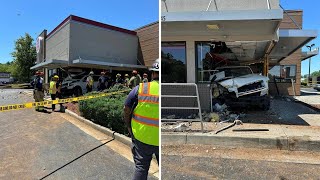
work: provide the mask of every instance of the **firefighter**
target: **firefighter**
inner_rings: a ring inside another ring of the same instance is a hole
[[[155,154],[159,165],[159,60],[157,59],[150,70],[152,71],[152,81],[145,83],[141,83],[132,90],[129,94],[126,100],[124,107],[124,119],[126,124],[128,128],[129,133],[132,138],[132,148],[133,158],[135,163],[135,167],[134,180],[143,180],[147,179],[149,169],[153,154]]]
[[[128,87],[132,88],[136,87],[139,83],[138,82],[138,78],[137,74],[138,74],[136,70],[133,70],[132,72],[132,76],[129,81],[128,83]]]
[[[143,81],[141,82],[145,83],[148,82],[148,75],[149,74],[145,73],[143,75]]]
[[[106,81],[105,72],[104,73],[102,70],[101,75],[98,80],[98,88],[97,86],[98,90],[98,91],[102,91],[106,89],[106,83],[105,85]]]
[[[53,100],[56,100],[57,90],[58,83],[59,77],[56,75],[55,74],[52,78],[52,80],[50,82],[49,92],[51,96],[52,101]],[[52,111],[56,110],[55,109],[55,104],[52,104]]]
[[[130,85],[128,84],[129,82],[129,75],[127,74],[125,74],[124,85],[127,87]]]
[[[116,76],[115,84],[117,85],[122,84],[123,81],[121,77],[121,74],[118,73]]]
[[[94,81],[92,76],[94,75],[93,71],[90,71],[89,75],[86,80],[86,85],[87,93],[92,91],[93,87],[93,85]]]
[[[44,92],[43,81],[44,81],[42,77],[43,76],[43,72],[41,71],[37,71],[35,74],[36,76],[33,82],[34,86],[34,96],[35,102],[39,102],[44,101]],[[35,109],[36,111],[41,112],[45,112],[44,106],[36,106]]]

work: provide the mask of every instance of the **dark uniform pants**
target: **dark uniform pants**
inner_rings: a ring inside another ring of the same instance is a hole
[[[132,149],[133,157],[135,164],[135,171],[134,175],[133,180],[146,180],[148,176],[148,173],[153,154],[155,154],[158,163],[159,165],[159,146],[154,146],[143,143],[133,137],[132,140]]]
[[[35,102],[39,102],[44,101],[44,92],[43,91],[35,90],[34,91],[34,96]],[[44,107],[42,106],[36,106],[35,108],[36,110],[40,110],[40,111],[44,110]]]

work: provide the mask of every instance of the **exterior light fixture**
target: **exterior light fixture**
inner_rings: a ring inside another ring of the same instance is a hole
[[[216,24],[208,24],[207,27],[208,29],[213,30],[219,30],[219,26]]]

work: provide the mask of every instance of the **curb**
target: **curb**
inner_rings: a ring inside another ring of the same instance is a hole
[[[299,151],[311,151],[320,152],[320,140],[313,140],[309,138],[302,136],[290,136],[268,137],[250,137],[228,136],[218,135],[202,133],[180,133],[178,134],[162,133],[161,140],[162,145],[190,144],[212,145],[217,146],[237,148],[239,147],[246,148],[272,149],[282,150]]]
[[[107,135],[112,137],[114,133],[114,136],[115,140],[116,140],[130,147],[131,147],[131,140],[130,138],[118,133],[100,125],[96,124],[91,121],[84,118],[71,111],[66,109],[66,113],[82,122],[91,127]]]

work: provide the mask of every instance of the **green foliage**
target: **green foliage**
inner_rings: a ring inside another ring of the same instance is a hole
[[[12,74],[21,82],[29,82],[30,78],[34,72],[29,69],[34,65],[35,65],[36,57],[36,49],[34,43],[33,45],[33,40],[31,36],[27,33],[26,32],[25,37],[21,37],[17,40],[15,42],[15,49],[12,55],[14,59],[13,66],[14,66]]]
[[[3,64],[0,63],[0,72],[12,72],[10,70],[12,65],[7,63]]]
[[[127,129],[123,120],[123,109],[124,103],[128,93],[122,93],[104,97],[98,98],[80,101],[79,105],[79,109],[82,114],[82,116],[96,123],[111,129],[119,133],[124,134],[128,133]],[[128,88],[121,86],[116,86],[106,90],[103,92],[113,92],[125,90],[129,90]],[[97,94],[97,92],[87,93],[86,95]]]
[[[320,70],[318,71],[316,71],[311,73],[311,77],[320,77]]]

